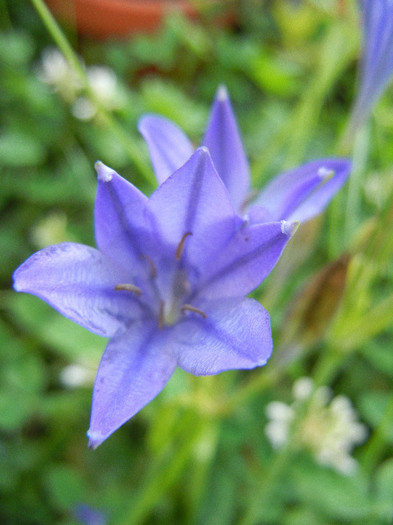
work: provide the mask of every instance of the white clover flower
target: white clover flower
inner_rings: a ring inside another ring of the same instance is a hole
[[[32,242],[39,248],[43,248],[51,244],[62,242],[66,239],[67,218],[63,211],[54,211],[38,222],[32,229],[30,234]]]
[[[65,101],[71,104],[71,111],[74,116],[80,120],[87,121],[95,117],[97,113],[97,109],[94,104],[83,94],[84,90],[83,85],[77,73],[67,62],[64,57],[57,49],[50,48],[44,50],[38,74],[41,80],[52,87],[54,91],[58,92]],[[93,92],[96,98],[103,108],[109,111],[118,110],[125,106],[126,102],[126,95],[120,84],[114,71],[107,67],[103,66],[90,66],[85,69],[88,81]]]
[[[76,99],[71,106],[71,112],[73,116],[83,121],[88,121],[92,119],[96,114],[96,109],[92,103],[85,97],[81,96]]]
[[[102,107],[109,111],[121,109],[126,103],[126,98],[124,93],[113,70],[103,66],[92,66],[87,68],[87,78],[97,100]],[[73,103],[71,107],[71,111],[74,116],[80,120],[87,121],[93,119],[97,114],[97,108],[89,99],[84,96],[79,96]]]
[[[358,422],[357,415],[349,399],[342,395],[334,397],[330,388],[323,386],[315,390],[313,382],[310,378],[301,378],[295,383],[293,389],[294,401],[291,406],[280,402],[270,402],[266,408],[266,413],[270,421],[266,424],[265,432],[273,447],[280,448],[293,439],[297,447],[309,450],[319,464],[333,468],[340,473],[347,475],[353,474],[357,467],[357,461],[350,455],[353,447],[365,441],[367,434],[366,426]],[[306,415],[295,424],[297,414],[306,407]]]
[[[279,448],[286,444],[288,440],[290,427],[295,415],[294,409],[282,402],[275,401],[268,404],[266,408],[266,412],[270,420],[270,422],[266,425],[265,432],[271,443],[274,448]]]
[[[306,377],[301,377],[294,383],[293,388],[293,395],[296,400],[301,401],[309,398],[314,390],[313,382],[310,378]]]
[[[106,109],[111,110],[121,109],[125,105],[126,101],[125,93],[121,88],[119,81],[114,71],[107,67],[101,66],[92,66],[87,69],[87,76],[90,84],[95,94]]]
[[[95,375],[95,371],[94,368],[84,364],[78,363],[73,363],[63,368],[60,373],[60,382],[66,387],[71,389],[76,388],[82,386],[89,386],[93,384]]]
[[[49,48],[43,51],[40,65],[38,75],[41,81],[49,85],[64,98],[67,102],[72,102],[78,95],[82,87],[78,74],[69,65],[62,54],[57,49]]]

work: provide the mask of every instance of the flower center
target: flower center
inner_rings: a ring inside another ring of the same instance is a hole
[[[187,302],[191,292],[191,286],[185,269],[181,261],[184,251],[186,239],[190,236],[192,236],[192,232],[185,232],[176,248],[174,255],[175,263],[171,262],[166,273],[173,274],[169,288],[168,293],[163,293],[162,288],[167,288],[158,282],[158,273],[157,268],[152,259],[147,254],[142,257],[147,260],[150,270],[150,276],[147,281],[149,283],[146,289],[130,283],[122,283],[115,285],[115,291],[125,291],[130,292],[138,298],[138,302],[157,316],[158,329],[175,325],[182,316],[187,315],[195,315],[200,316],[204,319],[208,316],[200,309]],[[152,308],[151,299],[157,302],[157,308]],[[165,300],[162,296],[166,296]]]

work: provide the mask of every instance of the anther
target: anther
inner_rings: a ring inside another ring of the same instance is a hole
[[[122,290],[131,292],[138,296],[140,296],[142,292],[141,288],[132,284],[117,284],[119,285],[115,285],[114,289],[117,291],[121,291]]]
[[[151,278],[154,279],[157,277],[157,272],[156,267],[153,261],[150,256],[144,254],[143,256],[142,254],[142,258],[146,259],[149,265],[151,273]]]
[[[188,232],[183,235],[183,236],[177,247],[175,254],[175,258],[176,260],[180,260],[183,254],[185,241],[188,236],[192,235],[192,232]]]
[[[201,316],[205,319],[207,318],[206,314],[201,310],[189,304],[184,304],[181,308],[181,312],[183,313],[187,311],[199,314]]]

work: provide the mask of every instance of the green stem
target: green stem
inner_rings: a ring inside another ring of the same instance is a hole
[[[141,175],[150,183],[156,185],[151,171],[140,152],[139,146],[133,143],[129,136],[109,111],[106,110],[92,89],[85,71],[78,58],[50,11],[42,0],[30,0],[57,46],[70,66],[78,75],[87,95],[95,107],[101,119],[112,131],[124,148],[132,162],[138,170]]]
[[[367,132],[367,128],[363,127],[361,131],[357,133],[353,153],[353,167],[351,176],[349,178],[348,184],[345,217],[344,237],[347,243],[353,238],[357,227],[361,221],[360,215],[362,188],[363,190],[363,179],[362,175],[364,174],[368,153],[370,141],[369,136]]]
[[[89,88],[89,83],[86,74],[79,60],[62,31],[49,10],[43,0],[30,0],[53,39],[66,60],[78,75],[84,86],[84,87]]]

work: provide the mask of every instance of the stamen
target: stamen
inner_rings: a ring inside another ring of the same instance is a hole
[[[122,290],[131,292],[137,295],[138,296],[140,296],[142,292],[141,288],[132,284],[117,284],[119,285],[115,285],[114,289],[117,291],[121,291]]]
[[[181,307],[181,312],[183,313],[187,311],[199,314],[200,315],[205,319],[207,318],[207,315],[201,310],[189,304],[186,304]]]
[[[142,254],[142,258],[146,259],[150,267],[151,274],[151,278],[154,279],[157,277],[157,272],[156,267],[153,261],[150,256],[144,254],[143,256]]]
[[[163,328],[164,322],[164,302],[162,301],[161,300],[159,305],[158,320],[158,328],[161,330]]]
[[[183,235],[183,236],[177,247],[175,255],[175,259],[178,260],[180,260],[182,256],[184,248],[185,241],[188,236],[192,235],[192,232],[188,232]]]

